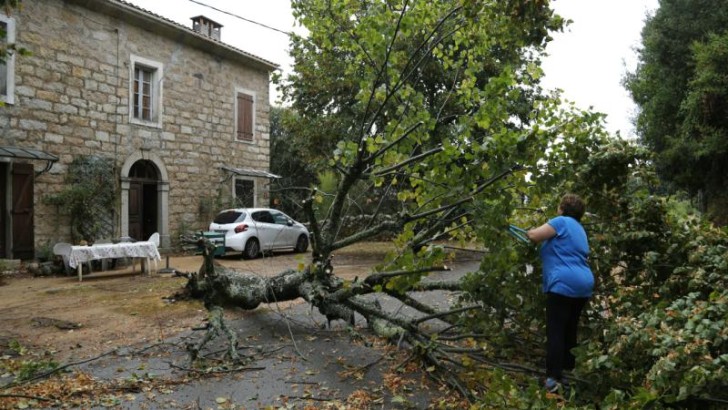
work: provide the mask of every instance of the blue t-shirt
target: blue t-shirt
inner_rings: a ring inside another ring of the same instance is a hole
[[[589,252],[589,246],[586,233],[582,226],[576,219],[565,216],[558,216],[548,221],[549,225],[553,227],[556,232],[555,236],[543,242],[540,252],[543,264],[543,291],[546,293],[550,292],[570,297],[590,297],[593,291],[594,279],[592,272],[588,265],[587,260]]]

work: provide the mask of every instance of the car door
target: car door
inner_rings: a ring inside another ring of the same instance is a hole
[[[296,233],[289,224],[290,218],[281,212],[272,210],[271,213],[279,231],[278,237],[276,239],[276,248],[286,248],[295,246],[297,238]]]
[[[262,250],[272,250],[275,246],[275,242],[279,233],[279,229],[274,220],[270,212],[266,210],[262,210],[251,213],[251,215],[255,225]]]

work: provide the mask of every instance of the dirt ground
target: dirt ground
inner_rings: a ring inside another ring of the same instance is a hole
[[[21,344],[46,349],[60,360],[68,361],[93,355],[117,346],[125,346],[163,339],[202,324],[206,316],[204,308],[198,301],[173,301],[168,298],[185,285],[186,279],[170,273],[141,274],[137,265],[135,273],[128,267],[85,275],[80,283],[75,276],[50,277],[12,276],[4,278],[4,286],[0,286],[0,337],[17,340]],[[279,253],[272,256],[251,260],[243,260],[234,255],[215,259],[222,265],[242,271],[249,271],[266,277],[310,260],[310,254]],[[366,273],[368,268],[382,261],[387,244],[369,244],[363,253],[353,248],[335,255],[335,268],[337,276],[349,278]],[[178,272],[193,272],[199,270],[203,257],[196,255],[164,257],[158,264],[158,269],[171,268]]]
[[[206,311],[199,301],[177,301],[170,298],[185,285],[186,279],[168,271],[185,272],[197,271],[202,262],[201,255],[175,255],[161,261],[159,268],[168,268],[167,272],[148,275],[126,268],[84,275],[82,283],[74,276],[33,278],[27,275],[4,275],[0,289],[0,355],[7,359],[22,350],[47,353],[33,356],[38,360],[45,355],[60,363],[89,363],[74,366],[74,379],[63,383],[74,388],[50,407],[103,408],[145,409],[150,408],[218,409],[235,408],[331,408],[332,403],[347,403],[346,409],[393,408],[430,408],[434,396],[447,395],[425,381],[426,375],[415,367],[403,372],[392,372],[392,368],[403,362],[404,352],[394,353],[374,339],[347,328],[343,322],[327,329],[325,318],[301,301],[262,306],[252,311],[226,311],[226,321],[239,337],[241,354],[252,357],[250,372],[202,376],[187,369],[185,345],[201,338],[201,333],[191,330],[205,323]],[[375,265],[381,262],[391,243],[370,243],[341,250],[334,257],[335,274],[344,278],[362,277]],[[308,261],[309,254],[282,253],[252,261],[231,257],[216,258],[218,264],[268,277]],[[49,383],[34,390],[21,390],[23,395],[62,397],[58,384]],[[11,402],[13,408],[46,408],[36,399],[16,398]],[[0,375],[0,385],[8,383],[9,372]],[[466,257],[469,269],[476,262]],[[216,348],[225,349],[222,339]],[[95,393],[83,394],[85,387]],[[88,399],[102,394],[107,398]]]

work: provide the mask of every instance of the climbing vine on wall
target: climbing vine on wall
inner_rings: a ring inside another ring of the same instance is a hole
[[[52,205],[56,205],[59,213],[69,215],[71,226],[71,238],[74,243],[84,240],[90,243],[100,238],[113,235],[114,229],[114,223],[115,201],[117,197],[114,165],[112,159],[95,156],[82,156],[77,158],[69,165],[64,188],[59,193],[46,197],[46,201]]]

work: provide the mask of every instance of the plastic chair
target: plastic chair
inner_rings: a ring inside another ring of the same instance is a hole
[[[160,242],[160,236],[158,232],[154,232],[149,238],[148,241],[154,243],[155,247],[159,248]],[[154,265],[154,269],[155,273],[158,269],[157,260],[152,258],[148,258],[148,263],[151,259],[151,261]]]
[[[57,255],[62,257],[64,265],[64,270],[66,274],[70,274],[72,270],[69,265],[69,261],[70,255],[72,249],[72,245],[70,243],[61,242],[54,244],[53,251],[54,255]],[[90,275],[91,271],[91,261],[87,262],[89,273]]]
[[[68,274],[70,273],[71,269],[69,265],[69,257],[71,252],[72,246],[71,244],[63,242],[59,242],[54,245],[53,250],[54,255],[61,256],[63,260],[65,273]]]

